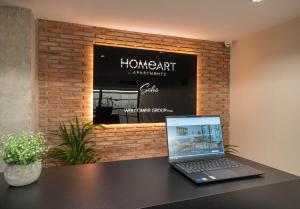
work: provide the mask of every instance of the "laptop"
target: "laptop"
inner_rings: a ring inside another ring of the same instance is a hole
[[[167,116],[166,120],[167,135],[169,158],[169,164],[194,182],[198,184],[238,178],[263,175],[263,172],[225,156],[224,149],[220,116]]]

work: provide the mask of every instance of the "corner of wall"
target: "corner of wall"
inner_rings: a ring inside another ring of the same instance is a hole
[[[31,85],[32,91],[32,106],[31,129],[33,132],[38,131],[39,125],[39,119],[38,102],[39,98],[38,79],[38,34],[37,36],[38,30],[38,23],[33,14],[31,14],[31,65]]]

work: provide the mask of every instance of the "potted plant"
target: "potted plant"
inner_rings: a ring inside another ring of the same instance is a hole
[[[46,152],[47,149],[44,145],[44,138],[42,133],[25,133],[25,132],[20,135],[13,134],[2,136],[0,145],[2,150],[1,156],[3,160],[6,164],[4,171],[4,177],[7,183],[12,186],[22,186],[30,184],[36,181],[39,177],[41,173],[42,168],[41,159],[42,154]]]
[[[95,163],[99,159],[96,154],[96,151],[94,147],[94,142],[91,141],[91,135],[95,127],[99,127],[104,128],[103,126],[99,125],[95,125],[91,122],[81,124],[80,126],[79,122],[77,117],[75,122],[69,121],[68,125],[62,122],[59,127],[57,131],[52,132],[53,135],[62,139],[63,143],[59,144],[58,146],[54,148],[49,151],[48,158],[58,161],[62,162],[68,165],[84,164]]]

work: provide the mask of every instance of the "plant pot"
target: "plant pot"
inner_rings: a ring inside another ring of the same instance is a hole
[[[33,163],[28,165],[7,165],[4,170],[4,177],[7,183],[12,186],[22,186],[30,184],[36,181],[39,177],[41,173],[42,167],[41,161],[37,161]]]

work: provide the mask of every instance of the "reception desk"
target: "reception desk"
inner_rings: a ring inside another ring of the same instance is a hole
[[[278,201],[282,203],[288,202],[292,205],[286,205],[285,209],[292,208],[291,206],[299,205],[299,198],[295,198],[294,192],[299,196],[300,192],[300,186],[299,177],[244,159],[238,157],[232,156],[246,164],[263,171],[265,174],[261,177],[254,177],[250,178],[226,181],[211,184],[197,185],[192,182],[175,170],[169,166],[168,161],[166,157],[133,160],[74,166],[56,167],[43,169],[40,179],[34,184],[23,187],[10,187],[5,183],[2,174],[0,177],[0,208],[9,209],[131,209],[144,208],[163,209],[172,208],[176,209],[200,208],[227,208],[225,206],[231,207],[235,205],[240,209],[247,208],[252,204],[256,209],[263,208],[271,209],[274,207],[266,207],[262,198],[266,198],[265,203]],[[283,202],[279,197],[286,198]],[[279,206],[277,202],[274,206]]]

